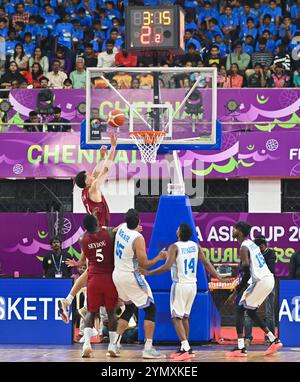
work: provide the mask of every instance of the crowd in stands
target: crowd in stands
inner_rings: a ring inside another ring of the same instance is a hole
[[[86,67],[121,66],[153,66],[152,56],[137,57],[124,50],[124,7],[128,4],[128,0],[45,0],[1,0],[0,5],[0,42],[1,70],[0,87],[5,89],[28,88],[76,89],[85,88],[86,82]],[[218,67],[218,86],[227,88],[238,87],[300,87],[299,53],[300,45],[300,0],[137,0],[134,4],[149,5],[157,5],[180,4],[185,10],[185,54],[178,56],[168,55],[160,64],[165,66],[208,67]],[[119,72],[114,79],[114,85],[120,88],[148,88],[154,86],[151,74],[138,77]],[[177,77],[166,74],[161,77],[161,87],[189,87],[195,79],[195,74]],[[99,88],[107,86],[100,80],[94,80],[94,86]],[[206,81],[202,81],[202,87],[209,86]]]

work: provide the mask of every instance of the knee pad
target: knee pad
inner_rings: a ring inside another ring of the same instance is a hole
[[[145,320],[146,320],[150,321],[155,322],[156,312],[156,306],[151,302],[149,306],[145,308],[144,307],[145,316]]]
[[[129,322],[129,321],[132,316],[134,312],[134,304],[128,304],[130,305],[125,305],[125,309],[119,318],[120,318],[128,322]]]

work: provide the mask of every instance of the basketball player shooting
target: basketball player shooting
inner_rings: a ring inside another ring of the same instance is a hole
[[[114,160],[117,143],[117,138],[114,132],[110,137],[110,142],[111,146],[106,159],[104,159],[107,150],[107,146],[102,146],[100,150],[100,159],[93,171],[89,173],[85,170],[78,173],[75,178],[75,182],[78,187],[82,189],[82,201],[88,214],[94,214],[98,220],[100,226],[109,226],[110,220],[110,215],[108,205],[102,192],[101,188],[106,180]],[[61,319],[67,324],[69,321],[69,310],[73,300],[76,295],[87,283],[87,271],[85,271],[76,281],[68,296],[64,299],[58,301],[58,305]],[[77,266],[77,263],[73,259],[68,261],[67,265],[72,266]]]
[[[110,344],[113,345],[116,334],[117,320],[115,315],[115,311],[118,301],[118,295],[112,279],[112,274],[114,267],[114,234],[112,230],[104,227],[100,227],[97,218],[93,215],[86,215],[84,219],[83,225],[86,230],[80,242],[82,251],[81,255],[80,262],[84,262],[88,259],[88,267],[87,271],[88,275],[87,290],[87,313],[85,317],[84,340],[82,357],[91,357],[92,349],[90,340],[93,334],[94,321],[99,312],[100,307],[104,306],[106,310],[108,318],[108,325]]]
[[[282,347],[282,343],[275,336],[259,317],[257,313],[258,308],[272,291],[275,283],[273,274],[270,271],[258,246],[251,240],[247,238],[250,233],[251,227],[247,222],[239,222],[235,224],[233,231],[233,238],[237,239],[240,245],[240,259],[243,276],[240,283],[229,297],[225,303],[236,303],[236,328],[238,339],[238,344],[232,351],[225,354],[229,357],[247,357],[247,351],[245,347],[243,334],[244,322],[244,316],[245,310],[254,323],[261,328],[269,339],[271,343],[264,355],[269,355],[275,353]],[[247,287],[250,276],[251,278],[251,284]]]
[[[177,334],[181,342],[180,348],[173,354],[171,354],[171,358],[177,361],[182,361],[190,359],[194,356],[188,341],[189,333],[189,317],[195,297],[197,293],[197,264],[199,259],[202,263],[207,271],[211,273],[213,277],[217,278],[221,281],[226,281],[227,279],[220,276],[210,262],[206,258],[200,246],[195,242],[190,240],[192,234],[192,230],[190,226],[186,224],[181,224],[177,229],[176,234],[178,241],[170,246],[167,252],[167,261],[160,267],[150,271],[141,270],[142,273],[149,276],[162,273],[171,270],[172,286],[170,296],[170,307],[172,320]]]

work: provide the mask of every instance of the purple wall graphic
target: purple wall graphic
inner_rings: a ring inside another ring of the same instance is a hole
[[[200,243],[207,257],[214,263],[239,263],[238,243],[232,239],[231,233],[233,224],[240,220],[246,220],[253,226],[252,235],[262,234],[266,236],[271,247],[275,248],[277,256],[276,272],[277,276],[287,276],[289,259],[293,252],[299,249],[300,214],[266,214],[244,213],[193,213]],[[0,213],[0,232],[5,233],[1,235],[0,248],[0,275],[12,276],[15,271],[19,271],[21,276],[27,276],[31,275],[38,276],[42,274],[42,258],[50,249],[49,241],[50,239],[47,213]],[[80,254],[78,240],[83,231],[81,226],[84,214],[77,214],[67,213],[64,218],[63,229],[63,248],[72,256],[77,258]],[[140,215],[147,245],[149,244],[155,217],[155,213],[145,213]],[[112,225],[116,226],[123,221],[123,214],[112,214]]]

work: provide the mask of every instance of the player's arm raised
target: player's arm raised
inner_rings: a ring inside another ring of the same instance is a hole
[[[98,189],[103,185],[107,178],[110,169],[111,169],[113,162],[116,148],[117,144],[117,138],[115,133],[114,132],[111,136],[111,147],[108,153],[108,155],[104,162],[103,161],[101,170],[92,184],[90,189],[90,193],[97,192]]]
[[[141,236],[134,241],[134,248],[133,248],[137,258],[138,262],[140,268],[147,269],[151,267],[157,263],[159,261],[164,259],[166,255],[165,251],[161,251],[156,257],[150,260],[147,258],[146,247],[144,238]]]
[[[226,278],[224,278],[218,273],[210,262],[206,257],[202,250],[202,249],[198,244],[198,257],[199,259],[202,263],[207,271],[214,277],[220,280],[221,281],[226,281]]]
[[[146,272],[146,275],[151,275],[160,274],[169,271],[174,263],[176,259],[177,253],[177,246],[173,244],[169,247],[168,251],[164,251],[167,255],[167,259],[165,263],[161,266],[153,270],[149,271]]]
[[[93,170],[92,174],[96,177],[98,177],[102,170],[104,161],[105,155],[107,151],[107,147],[106,145],[102,145],[100,149],[100,157],[99,161]]]

